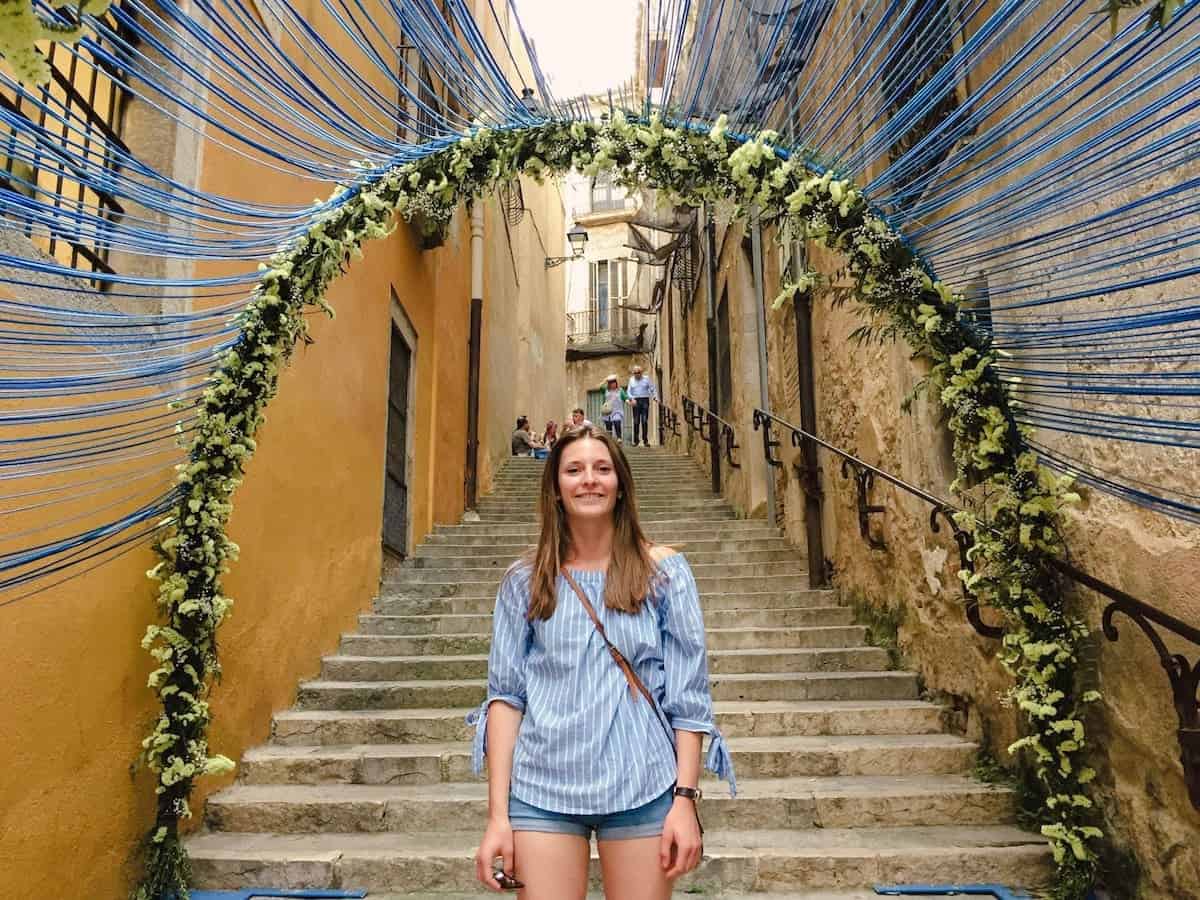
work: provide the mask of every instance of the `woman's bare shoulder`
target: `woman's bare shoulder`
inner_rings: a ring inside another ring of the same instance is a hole
[[[653,561],[658,563],[672,556],[677,555],[678,551],[673,547],[663,544],[652,544],[648,546],[648,551]]]

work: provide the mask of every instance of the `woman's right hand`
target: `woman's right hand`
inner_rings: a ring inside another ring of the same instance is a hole
[[[503,871],[510,876],[515,876],[515,856],[513,834],[509,819],[489,819],[488,825],[475,858],[477,879],[489,889],[498,892],[503,890],[493,875],[493,862],[498,857],[503,857]]]

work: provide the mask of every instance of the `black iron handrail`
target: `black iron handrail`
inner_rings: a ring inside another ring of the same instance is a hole
[[[681,395],[681,402],[687,422],[690,428],[699,432],[701,439],[708,443],[716,439],[730,467],[734,469],[741,469],[740,463],[734,461],[733,452],[740,449],[733,425],[685,395]]]
[[[1193,666],[1183,654],[1171,654],[1154,625],[1158,626],[1200,648],[1200,629],[1154,607],[1058,558],[1050,557],[1047,562],[1060,574],[1106,598],[1107,604],[1102,611],[1102,630],[1108,641],[1116,641],[1119,635],[1113,620],[1117,612],[1126,615],[1141,629],[1156,651],[1170,683],[1179,726],[1177,733],[1186,782],[1192,806],[1200,810],[1200,659]],[[969,572],[975,571],[969,552],[974,543],[972,536],[957,525],[953,515],[960,511],[958,507],[871,464],[774,415],[756,408],[753,413],[754,428],[763,432],[763,455],[771,468],[784,464],[773,455],[780,442],[771,437],[771,426],[776,424],[790,431],[792,445],[798,447],[807,439],[840,458],[843,477],[849,477],[852,469],[856,480],[860,534],[873,549],[883,549],[886,545],[869,532],[869,515],[883,513],[886,507],[868,504],[868,495],[876,477],[922,500],[932,507],[928,524],[933,532],[940,532],[939,517],[949,525],[959,552],[960,567]],[[983,623],[978,602],[963,580],[962,585],[967,619],[978,633],[989,638],[1002,638],[1005,629]],[[805,473],[804,490],[819,490],[817,473]]]
[[[656,400],[658,411],[658,428],[659,446],[665,445],[665,438],[668,430],[674,437],[679,437],[680,433],[678,429],[678,415],[660,399]]]

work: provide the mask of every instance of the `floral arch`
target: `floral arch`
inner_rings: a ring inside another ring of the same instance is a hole
[[[999,655],[1015,681],[1012,697],[1025,716],[1028,733],[1011,748],[1024,750],[1044,797],[1042,833],[1050,840],[1060,869],[1059,891],[1071,896],[1090,884],[1096,861],[1090,842],[1102,834],[1090,822],[1087,784],[1095,774],[1080,761],[1085,747],[1083,711],[1099,694],[1077,690],[1075,671],[1086,627],[1067,611],[1049,559],[1061,553],[1061,508],[1077,499],[1069,477],[1053,475],[1025,448],[988,341],[958,314],[959,301],[854,185],[776,147],[769,131],[748,138],[728,134],[723,116],[709,132],[667,126],[657,115],[634,121],[617,112],[610,123],[549,123],[503,130],[480,129],[430,155],[340,188],[306,234],[270,260],[240,321],[240,338],[226,353],[195,408],[197,419],[186,462],[178,467],[179,501],[170,517],[170,533],[155,546],[161,560],[148,574],[157,581],[161,622],[148,627],[143,643],[158,663],[149,681],[163,708],[143,745],[145,758],[157,776],[157,816],[147,841],[147,869],[138,897],[153,900],[187,889],[187,860],[178,831],[196,778],[230,770],[234,763],[208,751],[209,685],[220,669],[215,635],[232,602],[221,593],[221,579],[239,552],[226,533],[234,493],[256,448],[254,438],[293,346],[307,337],[303,310],[317,306],[331,315],[324,292],[368,240],[389,235],[397,215],[443,226],[461,202],[471,203],[516,174],[545,178],[576,168],[591,176],[607,171],[624,186],[653,185],[677,205],[732,200],[742,215],[754,207],[786,237],[811,239],[845,256],[862,313],[883,338],[901,338],[932,367],[928,383],[942,404],[953,439],[957,476],[951,487],[967,506],[956,523],[974,538],[974,573],[959,573],[980,601],[1005,611],[1008,626]],[[783,288],[782,299],[806,288],[803,275]]]

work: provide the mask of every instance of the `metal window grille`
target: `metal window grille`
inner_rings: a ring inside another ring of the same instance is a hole
[[[0,215],[22,222],[34,245],[63,264],[79,270],[115,274],[110,262],[112,225],[125,213],[116,196],[95,188],[95,167],[116,171],[129,149],[119,136],[121,113],[130,96],[122,87],[122,77],[111,65],[97,61],[94,66],[82,62],[76,54],[87,51],[51,43],[46,54],[52,77],[45,87],[34,89],[0,87],[0,106],[12,117],[32,123],[49,133],[51,141],[68,149],[66,155],[32,139],[29,133],[0,123]],[[27,199],[51,204],[52,214],[35,225]],[[135,40],[110,13],[106,23],[129,44]],[[102,289],[108,282],[97,282]]]

